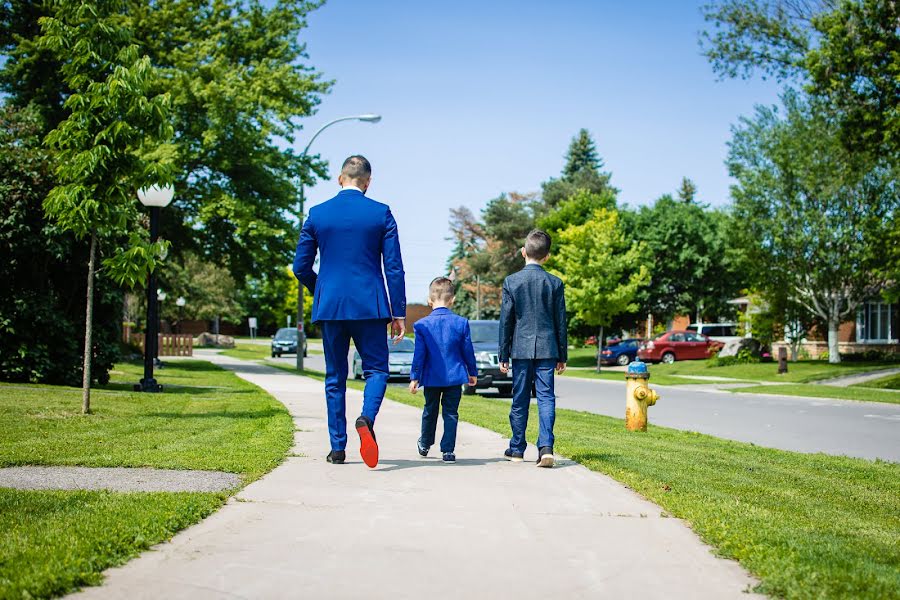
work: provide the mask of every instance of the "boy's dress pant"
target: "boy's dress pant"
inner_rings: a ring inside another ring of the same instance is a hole
[[[441,387],[423,387],[425,402],[422,418],[421,433],[420,441],[425,446],[434,445],[439,407],[443,417],[444,428],[440,446],[441,453],[454,452],[458,423],[458,409],[460,404],[462,389],[460,385]]]
[[[539,432],[537,442],[539,448],[554,445],[555,402],[554,375],[557,359],[512,359],[513,383],[513,399],[509,417],[512,433],[509,447],[512,451],[524,453],[527,446],[526,434],[529,412],[531,390],[533,385],[536,391],[539,421]]]

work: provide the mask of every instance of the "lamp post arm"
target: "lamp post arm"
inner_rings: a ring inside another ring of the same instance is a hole
[[[315,134],[310,138],[310,140],[304,149],[301,155],[303,157],[307,156],[308,151],[315,140],[326,128],[339,122],[351,120],[358,120],[360,116],[347,116],[345,117],[337,118],[325,124],[317,130]]]

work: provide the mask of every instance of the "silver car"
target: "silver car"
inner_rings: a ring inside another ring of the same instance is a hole
[[[409,381],[409,378],[415,346],[413,340],[409,338],[405,338],[395,345],[388,336],[387,341],[389,352],[389,378],[401,378]],[[364,379],[363,370],[361,357],[357,351],[354,352],[352,370],[353,374],[356,379]]]

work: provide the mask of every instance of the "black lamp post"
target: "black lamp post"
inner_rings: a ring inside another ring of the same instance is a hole
[[[157,353],[159,320],[157,278],[155,272],[151,272],[148,277],[147,288],[147,313],[144,349],[144,375],[139,384],[135,385],[135,391],[154,392],[161,392],[161,387],[153,377],[154,359]],[[150,186],[152,187],[139,189],[137,194],[141,203],[150,208],[150,231],[151,243],[158,241],[159,218],[161,208],[166,206],[171,202],[174,192],[172,187]]]

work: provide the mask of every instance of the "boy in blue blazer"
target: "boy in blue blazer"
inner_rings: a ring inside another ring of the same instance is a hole
[[[415,394],[420,384],[424,389],[425,403],[422,417],[421,434],[417,444],[419,454],[426,457],[435,438],[439,406],[443,415],[444,430],[440,445],[444,462],[455,463],[455,447],[459,407],[463,384],[475,385],[477,381],[477,369],[468,320],[450,311],[455,298],[453,281],[445,277],[438,277],[432,281],[429,287],[429,304],[433,309],[431,314],[415,323],[414,328],[416,338],[413,362],[411,367],[409,391]]]

